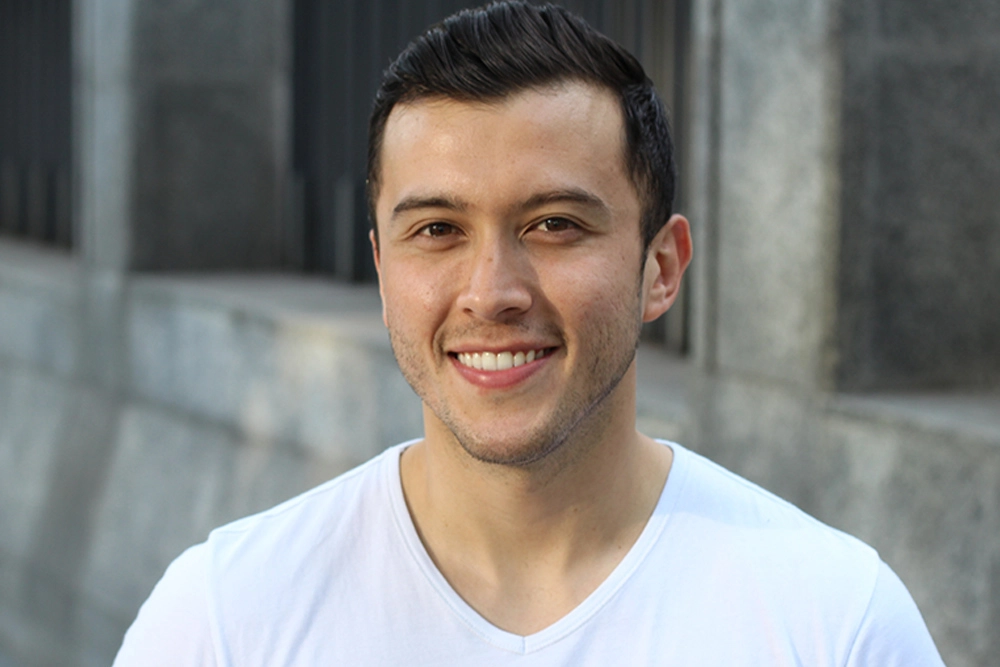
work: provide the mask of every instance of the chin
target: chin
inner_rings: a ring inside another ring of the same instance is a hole
[[[468,455],[478,461],[485,463],[510,467],[526,467],[548,458],[551,454],[559,449],[565,438],[555,440],[543,438],[506,438],[501,441],[494,438],[484,439],[463,437],[456,434],[456,439]]]
[[[571,435],[578,431],[584,414],[574,414],[564,410],[558,410],[547,419],[532,425],[497,422],[487,425],[486,430],[471,428],[446,414],[438,416],[451,432],[457,442],[468,455],[479,462],[511,467],[529,467],[549,458],[560,451]]]

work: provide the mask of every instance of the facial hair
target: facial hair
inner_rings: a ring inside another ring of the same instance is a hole
[[[399,334],[390,316],[387,320],[391,345],[404,377],[424,403],[447,428],[458,445],[472,458],[483,463],[518,468],[530,467],[550,457],[571,439],[585,439],[588,432],[599,427],[599,410],[619,385],[634,360],[642,326],[642,275],[640,271],[638,294],[633,307],[618,320],[609,317],[608,322],[618,322],[618,327],[596,331],[591,363],[585,374],[585,382],[568,386],[569,390],[546,420],[514,442],[498,442],[490,439],[488,433],[467,424],[448,402],[434,393],[432,380],[416,349]],[[435,340],[436,359],[449,364],[442,342]],[[489,325],[495,331],[498,326],[515,327],[526,331],[529,327],[523,321],[505,325]],[[470,335],[473,331],[464,330],[448,334],[452,338]],[[557,335],[560,340],[567,340],[562,331],[545,332],[551,337]]]

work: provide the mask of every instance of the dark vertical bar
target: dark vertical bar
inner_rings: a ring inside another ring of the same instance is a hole
[[[13,112],[13,77],[15,69],[14,64],[13,4],[9,2],[0,2],[0,162],[12,155],[12,139],[11,135],[14,123]],[[0,202],[0,208],[4,203]]]
[[[41,80],[43,76],[42,57],[42,5],[36,2],[27,4],[25,26],[25,58],[23,135],[27,144],[22,160],[23,170],[23,194],[21,232],[29,238],[38,239],[44,227],[44,171],[40,161],[44,153],[43,136],[39,129],[44,111],[41,101]]]
[[[16,172],[16,197],[17,207],[15,211],[13,230],[15,235],[25,235],[27,232],[27,223],[30,209],[29,196],[29,188],[27,174],[22,164],[18,164]]]
[[[54,32],[52,86],[55,96],[52,106],[54,113],[51,135],[56,143],[55,158],[53,163],[52,202],[52,232],[51,241],[58,246],[68,248],[72,244],[71,223],[72,199],[71,194],[72,148],[72,108],[71,13],[71,0],[58,0],[52,23]]]
[[[42,101],[42,79],[44,75],[42,55],[43,3],[33,2],[27,4],[24,27],[26,40],[25,45],[24,92],[25,112],[22,120],[24,129],[23,133],[26,143],[22,164],[24,168],[23,185],[24,200],[22,206],[21,232],[29,238],[39,240],[44,229],[45,191],[44,168],[41,163],[44,158],[44,137],[40,129],[45,111]]]
[[[13,158],[7,157],[0,160],[0,232],[11,234],[16,233],[19,222],[21,203],[20,193],[21,189],[19,171]]]
[[[24,189],[25,199],[23,209],[23,233],[31,239],[40,240],[45,239],[48,192],[46,168],[39,160],[32,160],[27,166],[24,176]]]
[[[319,0],[308,0],[302,4],[308,5],[312,22],[305,28],[311,42],[311,48],[308,54],[310,61],[307,65],[309,93],[311,106],[307,128],[309,141],[308,164],[309,171],[306,181],[308,203],[306,209],[309,213],[308,221],[310,233],[306,256],[308,269],[313,271],[322,269],[324,265],[324,248],[328,241],[323,234],[329,188],[326,181],[329,176],[325,161],[325,147],[328,139],[325,123],[330,122],[327,104],[327,71],[328,52],[332,48],[330,30],[331,15],[336,9],[338,3],[326,3]]]
[[[301,201],[293,200],[294,214],[298,216],[301,244],[300,268],[308,271],[311,267],[311,249],[315,242],[315,185],[312,179],[314,170],[310,160],[310,141],[316,137],[311,122],[313,117],[312,112],[316,104],[314,79],[312,75],[315,65],[315,27],[316,19],[314,3],[310,0],[295,0],[293,7],[292,35],[293,53],[293,107],[292,111],[293,123],[292,144],[293,192],[300,193]]]
[[[13,233],[15,212],[17,207],[15,200],[16,184],[14,159],[15,91],[14,75],[16,70],[15,61],[14,2],[0,2],[0,234]]]
[[[674,122],[677,152],[679,165],[685,165],[687,161],[688,149],[690,145],[688,136],[689,120],[690,60],[692,21],[692,0],[674,0],[674,18],[675,22],[674,37]],[[679,351],[687,354],[690,350],[694,318],[692,310],[692,281],[690,278],[683,286],[681,308],[682,322],[679,333]],[[684,178],[685,171],[678,169],[679,176],[678,199],[677,208],[683,211],[687,205],[688,193]]]
[[[312,269],[329,273],[335,270],[336,257],[335,219],[337,210],[337,180],[341,171],[338,152],[343,150],[344,128],[350,122],[344,117],[345,99],[351,98],[349,84],[352,25],[351,0],[328,2],[321,0],[314,5],[318,8],[316,54],[315,107],[312,127],[314,144],[312,157],[315,206],[315,243],[312,249]]]
[[[53,240],[58,247],[69,248],[72,244],[72,224],[71,215],[72,207],[70,170],[67,166],[63,166],[54,171],[53,198],[54,203],[53,208],[54,225]]]
[[[355,89],[356,98],[354,106],[357,142],[353,145],[349,166],[353,198],[355,202],[353,225],[354,232],[350,241],[350,252],[355,258],[351,271],[351,279],[355,281],[372,281],[376,277],[370,251],[366,251],[369,224],[367,218],[363,187],[367,157],[367,120],[370,113],[372,100],[380,82],[382,73],[392,57],[398,49],[398,3],[394,0],[371,0],[362,3],[369,11],[363,16],[370,38],[360,66]]]
[[[354,155],[359,144],[361,128],[358,122],[358,79],[364,60],[361,45],[371,40],[363,20],[365,3],[357,0],[341,0],[341,11],[336,28],[338,47],[327,62],[330,74],[328,80],[337,82],[336,87],[330,87],[326,92],[331,128],[325,147],[324,158],[328,167],[327,185],[330,194],[324,224],[327,239],[324,249],[327,259],[323,267],[326,272],[335,274],[339,279],[349,281],[353,276],[353,258],[347,259],[353,244],[355,215],[358,207],[354,197],[354,181],[357,177]],[[338,267],[338,257],[343,258]]]
[[[21,233],[22,213],[24,206],[24,191],[21,168],[25,152],[23,147],[24,139],[25,96],[24,85],[24,73],[26,66],[25,40],[26,28],[24,17],[25,2],[15,1],[11,3],[11,49],[10,53],[12,66],[10,70],[10,142],[5,177],[7,184],[8,200],[6,208],[7,218],[5,227],[8,233],[15,235]]]
[[[312,127],[316,144],[311,161],[313,169],[312,178],[315,212],[313,245],[311,249],[311,266],[312,270],[328,272],[332,270],[333,239],[330,230],[332,215],[335,166],[332,162],[330,153],[335,131],[330,125],[339,125],[336,110],[336,100],[332,98],[331,88],[341,83],[339,75],[331,66],[337,61],[338,49],[342,47],[344,35],[337,32],[337,21],[341,26],[349,20],[346,2],[325,2],[318,0],[314,3],[317,13],[316,19],[315,80],[315,107]],[[350,94],[342,89],[342,95]]]

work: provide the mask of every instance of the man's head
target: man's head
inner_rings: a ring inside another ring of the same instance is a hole
[[[681,215],[668,216],[673,181],[669,168],[655,169],[654,159],[670,163],[663,110],[634,59],[559,9],[501,4],[453,18],[408,49],[387,75],[372,121],[371,203],[380,236],[372,239],[386,326],[401,371],[424,403],[426,440],[457,443],[476,460],[518,466],[545,460],[556,450],[570,454],[606,435],[614,442],[634,427],[634,357],[642,322],[657,318],[672,305],[690,255],[688,225]],[[658,131],[665,141],[646,141]]]
[[[528,89],[546,87],[560,82],[577,81],[607,89],[618,100],[624,121],[623,161],[642,204],[641,233],[644,249],[671,216],[675,187],[673,149],[665,109],[638,61],[624,49],[566,10],[552,5],[535,6],[522,2],[501,2],[479,9],[462,11],[434,27],[411,43],[387,70],[376,96],[369,127],[368,160],[368,199],[372,224],[376,223],[375,206],[380,189],[382,143],[387,120],[395,106],[435,97],[467,102],[494,102]]]

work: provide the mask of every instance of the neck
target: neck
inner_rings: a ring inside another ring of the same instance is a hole
[[[635,432],[634,365],[615,391],[560,446],[541,460],[525,466],[507,466],[481,462],[468,455],[447,429],[443,434],[431,418],[425,440],[406,451],[400,464],[403,487],[413,520],[429,554],[458,593],[490,620],[511,631],[539,630],[577,605],[605,579],[637,539],[656,504],[670,465],[670,450]]]

